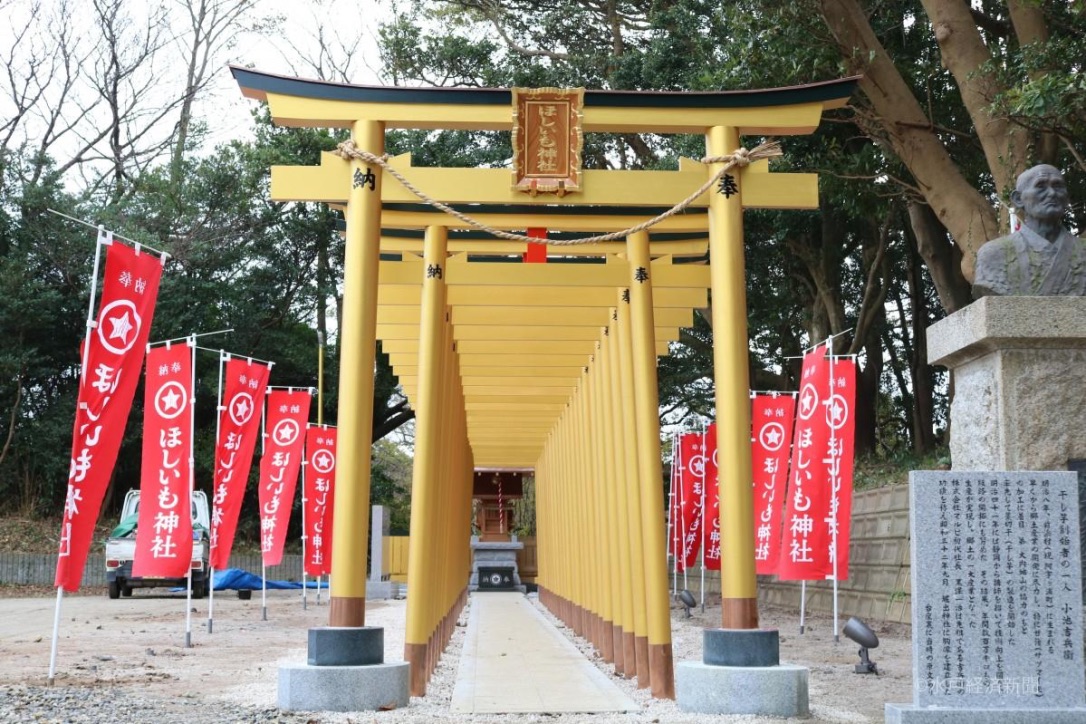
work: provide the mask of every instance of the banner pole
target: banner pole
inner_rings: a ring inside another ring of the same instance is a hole
[[[225,351],[219,349],[219,367],[216,415],[215,453],[212,457],[217,459],[217,454],[221,432],[221,417],[225,408],[222,403],[224,367],[226,359]],[[214,584],[214,568],[212,565],[209,569],[209,601],[207,627],[207,631],[210,635],[213,630]],[[214,513],[216,491],[212,490],[212,510]],[[209,532],[209,553],[211,549],[210,530]],[[212,529],[216,524],[211,521]],[[215,468],[219,462],[215,459]]]
[[[84,340],[80,380],[81,385],[85,380],[86,370],[86,361],[89,354],[91,338],[91,332],[97,325],[94,316],[94,309],[100,265],[102,247],[113,244],[112,232],[106,231],[102,224],[97,227],[98,233],[91,282],[90,296],[86,324],[87,333]]]
[[[838,499],[840,468],[840,464],[836,468],[837,472],[830,477],[831,532],[831,540],[833,563],[833,621],[834,643],[840,643],[839,629],[838,592]],[[831,467],[833,458],[837,453],[837,436],[832,413],[834,401],[835,383],[833,351],[831,347],[828,351],[829,361],[829,394],[828,409],[830,413],[830,453]],[[826,343],[830,348],[830,339]]]
[[[306,554],[307,549],[306,508],[307,499],[305,491],[306,491],[308,461],[307,459],[309,450],[306,450],[302,457],[301,466],[301,525],[302,529],[301,538],[301,547],[302,555],[301,559],[302,567],[302,597],[303,611],[307,610],[307,591]]]
[[[259,532],[261,543],[261,551],[262,607],[262,620],[267,621],[266,589],[266,568],[263,549],[263,531],[261,525]],[[262,407],[261,426],[261,451],[262,459],[266,451],[266,415],[268,404],[266,395],[265,403]]]
[[[699,543],[701,550],[700,593],[700,606],[703,614],[705,611],[705,573],[706,569],[705,550],[705,536],[706,514],[705,510],[707,477],[706,472],[708,461],[706,454],[707,450],[707,427],[703,427],[701,433],[701,449],[703,460],[700,476],[701,480],[700,505]]]
[[[677,564],[679,555],[682,555],[683,577],[683,584],[684,590],[688,590],[688,567],[686,563],[686,542],[685,538],[687,534],[685,498],[685,492],[683,482],[683,474],[688,463],[682,456],[682,439],[685,433],[677,434],[678,441],[679,473],[677,477],[678,489],[678,522],[679,528],[677,532],[679,539],[675,545]]]
[[[677,596],[678,554],[679,556],[677,542],[673,536],[677,529],[674,523],[676,508],[676,499],[675,486],[678,452],[675,446],[676,435],[673,435],[672,456],[670,483],[668,499],[668,515],[666,539],[668,547],[668,553],[672,560],[672,597]]]
[[[112,244],[112,233],[106,231],[103,225],[98,225],[94,259],[86,323],[86,334],[83,346],[83,352],[81,356],[80,385],[84,382],[87,369],[87,358],[89,354],[92,330],[97,326],[94,317],[95,299],[97,291],[97,283],[100,269],[102,248],[107,245]],[[61,602],[63,597],[63,587],[58,585],[52,635],[48,681],[51,686],[54,682],[59,632]]]
[[[188,457],[189,477],[187,512],[191,520],[192,514],[192,503],[194,484],[195,387],[196,375],[195,367],[196,355],[195,335],[191,335],[187,338],[187,342],[190,346],[190,385],[189,394],[190,410],[189,453]],[[195,551],[193,540],[189,540],[190,563],[188,567],[186,581],[186,604],[184,648],[192,648],[192,577],[192,558]]]
[[[267,621],[267,615],[266,592],[267,588],[266,583],[266,567],[262,559],[262,564],[261,568],[262,572],[262,620]]]
[[[805,615],[806,593],[806,582],[804,579],[801,583],[800,619],[799,620],[799,633],[804,635],[805,629]]]
[[[57,653],[60,618],[61,604],[63,597],[63,587],[58,585],[53,624],[48,676],[47,685],[53,685],[55,676]]]
[[[325,336],[323,332],[318,331],[318,376],[317,399],[317,425],[323,427],[323,419],[324,367],[325,340]],[[316,575],[316,604],[319,608],[321,601],[321,587],[323,574]],[[303,576],[304,574],[304,558],[303,556]]]

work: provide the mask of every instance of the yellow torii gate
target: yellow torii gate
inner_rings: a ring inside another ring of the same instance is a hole
[[[280,125],[349,128],[354,147],[373,155],[324,153],[319,167],[272,167],[272,197],[279,201],[322,201],[345,210],[346,234],[337,466],[330,627],[364,627],[374,354],[379,339],[417,413],[405,652],[413,695],[421,695],[467,596],[472,471],[477,468],[533,468],[536,472],[540,596],[547,606],[656,697],[674,697],[655,364],[711,290],[721,490],[723,629],[758,628],[749,439],[748,354],[742,220],[742,208],[818,208],[816,175],[770,173],[764,160],[722,175],[725,156],[740,149],[740,137],[811,133],[826,109],[842,106],[855,87],[855,78],[788,88],[743,92],[670,93],[583,91],[583,133],[704,133],[709,163],[682,160],[677,171],[583,170],[568,194],[527,194],[512,187],[509,169],[415,167],[409,154],[381,162],[387,128],[508,130],[515,93],[510,90],[352,86],[273,75],[235,67],[232,72],[245,96],[268,102],[273,120]],[[470,223],[422,203],[393,173],[434,199],[448,204],[491,230],[548,229],[551,254],[601,263],[508,264],[527,249],[527,243],[465,230]],[[686,211],[618,240],[556,247],[567,236],[626,231],[719,176],[721,184],[693,199]],[[711,266],[684,263],[708,253]]]

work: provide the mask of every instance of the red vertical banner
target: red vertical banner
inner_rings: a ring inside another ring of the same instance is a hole
[[[756,395],[752,401],[752,460],[756,574],[769,575],[777,572],[781,534],[781,524],[794,416],[795,401],[790,394],[782,395]]]
[[[311,397],[309,390],[276,390],[269,393],[267,401],[266,434],[264,453],[261,459],[258,494],[260,514],[261,548],[264,566],[280,565],[302,457]]]
[[[701,509],[704,486],[705,464],[703,435],[699,433],[683,433],[680,438],[680,453],[682,465],[679,470],[680,502],[678,508],[679,548],[680,553],[676,559],[679,571],[685,571],[696,563],[701,541],[701,531],[703,523]]]
[[[132,576],[180,578],[188,575],[193,555],[191,498],[192,472],[192,345],[182,344],[152,348],[147,354],[142,463],[136,546]]]
[[[830,432],[825,413],[826,403],[829,398],[829,363],[824,345],[804,357],[789,475],[791,483],[787,496],[783,520],[782,543],[777,574],[781,580],[821,580],[833,571],[829,557],[829,529],[825,521],[829,513],[830,499],[825,461]]]
[[[309,426],[306,436],[306,469],[304,486],[306,553],[303,565],[307,575],[318,576],[330,574],[331,568],[332,517],[337,447],[337,429],[324,426]]]
[[[708,570],[721,570],[721,544],[718,465],[717,430],[716,423],[711,423],[703,434],[704,475],[703,536],[703,566]]]
[[[830,366],[832,387],[830,400],[826,410],[830,434],[826,459],[831,498],[827,520],[830,532],[830,576],[836,575],[837,580],[848,579],[851,510],[854,460],[856,383],[857,373],[855,360],[832,358]],[[834,558],[837,562],[836,571],[832,570]]]
[[[216,447],[213,487],[213,504],[210,537],[210,567],[220,569],[227,568],[256,442],[260,432],[260,412],[263,406],[270,369],[268,365],[244,359],[232,358],[227,361],[224,374],[225,384],[219,412],[219,435]]]
[[[138,381],[152,322],[163,262],[159,257],[113,242],[107,246],[104,277],[96,324],[89,334],[83,349],[83,374],[80,381],[73,433],[72,455],[60,537],[55,585],[71,592],[78,590],[104,495],[115,464]]]

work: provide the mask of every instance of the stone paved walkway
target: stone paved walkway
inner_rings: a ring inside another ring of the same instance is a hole
[[[522,594],[501,592],[472,593],[469,621],[451,705],[452,713],[511,713],[614,712],[639,710],[638,705],[610,681],[608,677],[587,660]]]

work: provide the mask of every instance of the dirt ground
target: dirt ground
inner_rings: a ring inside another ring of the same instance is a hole
[[[104,687],[124,689],[152,698],[186,697],[210,704],[274,707],[277,696],[277,672],[280,661],[305,661],[307,629],[328,624],[327,593],[318,606],[314,591],[307,593],[308,607],[303,611],[301,591],[268,591],[266,621],[259,590],[248,600],[240,600],[233,590],[215,594],[213,633],[207,633],[208,600],[193,600],[191,616],[191,648],[185,648],[186,615],[184,595],[138,589],[132,597],[109,601],[104,592],[63,598],[55,686],[82,690]],[[912,701],[909,626],[871,622],[881,643],[870,655],[879,664],[880,677],[853,674],[858,646],[841,635],[841,643],[834,643],[830,617],[818,615],[808,617],[806,634],[799,635],[796,613],[764,608],[761,613],[763,627],[781,630],[781,660],[809,667],[812,714],[815,721],[854,722],[883,721],[883,703]],[[47,679],[55,595],[42,591],[37,595],[0,598],[0,689],[43,686]],[[719,608],[710,607],[687,620],[680,609],[673,610],[673,642],[676,661],[701,659],[701,629],[719,626]],[[367,606],[367,624],[385,627],[386,661],[402,661],[405,601],[370,601]],[[441,715],[441,687],[426,701],[414,699],[408,710],[428,711],[426,718],[397,719],[392,711],[373,714],[373,721],[454,721]],[[688,715],[680,716],[672,702],[654,702],[638,691],[646,716],[626,715],[625,721],[692,721]],[[449,661],[437,675],[455,678],[455,661]],[[359,721],[321,717],[301,721]],[[621,680],[622,686],[634,691],[634,683]],[[611,666],[595,661],[606,672],[613,673]],[[459,649],[454,646],[446,658],[454,658]]]

